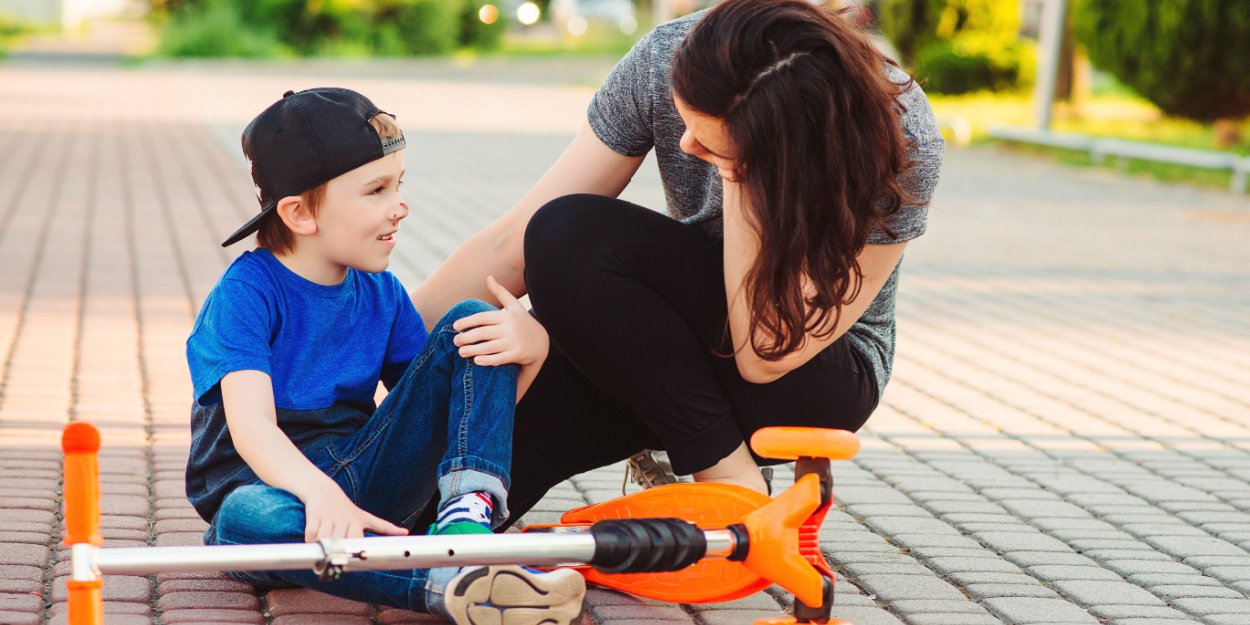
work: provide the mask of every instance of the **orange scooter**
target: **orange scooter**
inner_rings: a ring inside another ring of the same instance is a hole
[[[99,528],[98,433],[92,425],[80,422],[68,425],[63,434],[66,543],[71,549],[72,563],[69,585],[69,625],[103,625],[102,578],[104,574],[148,574],[171,571],[239,571],[312,569],[324,577],[336,577],[353,570],[385,570],[490,564],[516,564],[576,567],[592,583],[651,598],[682,603],[724,602],[744,597],[776,583],[794,594],[794,616],[760,619],[755,625],[780,625],[784,623],[851,623],[831,618],[835,577],[819,548],[818,531],[833,500],[830,460],[853,458],[860,446],[853,433],[840,430],[778,427],[761,429],[752,437],[751,446],[762,457],[796,461],[795,484],[774,498],[732,485],[699,483],[662,486],[565,513],[560,524],[528,527],[523,533],[488,535],[382,537],[324,539],[316,543],[234,546],[103,548]]]

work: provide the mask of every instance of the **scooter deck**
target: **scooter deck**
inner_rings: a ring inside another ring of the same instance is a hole
[[[660,486],[604,502],[570,510],[561,517],[562,524],[528,526],[525,531],[548,531],[563,527],[587,526],[601,520],[659,517],[678,518],[707,528],[724,527],[743,522],[746,516],[771,500],[768,496],[747,488],[729,484],[707,483],[684,483]],[[743,563],[716,558],[703,560],[680,571],[654,573],[603,574],[588,566],[577,567],[587,581],[647,598],[680,603],[709,603],[730,601],[748,596],[768,587],[771,583],[750,570]]]

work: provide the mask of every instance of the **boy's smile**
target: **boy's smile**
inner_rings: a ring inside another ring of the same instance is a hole
[[[324,199],[315,216],[315,231],[298,239],[294,251],[282,260],[301,276],[321,284],[339,284],[344,279],[348,268],[373,273],[384,271],[389,265],[390,255],[395,246],[400,223],[410,212],[400,190],[403,174],[403,149],[344,173],[328,182]]]

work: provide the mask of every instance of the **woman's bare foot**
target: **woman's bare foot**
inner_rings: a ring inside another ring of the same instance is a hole
[[[693,476],[697,482],[707,482],[728,483],[743,486],[764,494],[768,494],[768,487],[755,460],[751,455],[746,444],[743,443],[729,455],[719,461],[716,465],[704,470],[695,472]]]

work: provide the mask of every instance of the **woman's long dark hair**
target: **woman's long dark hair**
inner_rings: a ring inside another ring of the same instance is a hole
[[[777,360],[801,347],[808,331],[836,327],[843,306],[858,297],[863,275],[856,259],[874,226],[893,236],[886,220],[912,199],[898,179],[910,166],[897,97],[913,83],[895,83],[886,75],[890,62],[842,13],[812,5],[806,0],[726,0],[706,14],[681,45],[673,61],[671,79],[674,93],[693,110],[723,120],[735,147],[744,198],[750,205],[746,220],[759,236],[761,249],[744,283],[751,314],[750,335],[772,337],[751,344],[763,359]],[[811,280],[806,294],[804,276]]]

